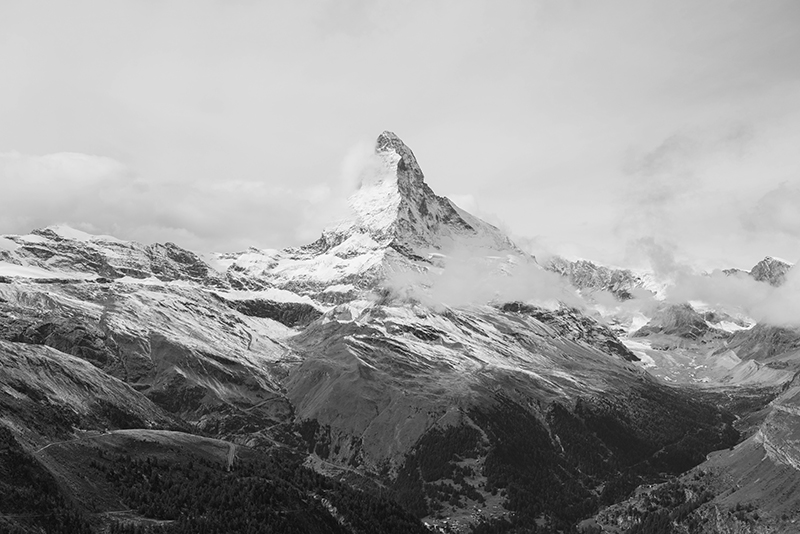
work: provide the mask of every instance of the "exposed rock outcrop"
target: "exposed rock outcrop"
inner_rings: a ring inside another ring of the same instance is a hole
[[[753,267],[749,273],[755,280],[768,283],[773,286],[781,286],[785,280],[787,272],[792,268],[792,264],[779,259],[767,256]]]
[[[587,290],[600,290],[610,292],[622,301],[631,298],[633,290],[643,287],[643,281],[630,270],[605,267],[586,260],[569,261],[556,255],[544,263],[544,268],[548,270],[559,274],[567,278],[572,285],[578,289]]]

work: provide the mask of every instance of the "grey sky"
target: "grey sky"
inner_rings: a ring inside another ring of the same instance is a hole
[[[643,259],[637,243],[652,237],[691,261],[748,267],[767,254],[800,260],[800,3],[793,1],[468,2],[326,1],[54,2],[10,1],[0,3],[0,233],[18,233],[57,222],[146,242],[171,240],[195,250],[219,250],[296,245],[315,240],[324,225],[341,214],[352,161],[384,129],[394,130],[415,151],[432,189],[502,227],[527,246],[619,264]]]

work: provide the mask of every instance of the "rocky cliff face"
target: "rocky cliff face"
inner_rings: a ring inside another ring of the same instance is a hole
[[[787,272],[792,268],[792,264],[782,260],[767,256],[753,267],[749,273],[755,280],[769,283],[770,285],[777,286],[782,285],[785,280]]]
[[[792,263],[769,256],[767,256],[756,264],[750,271],[744,271],[736,268],[723,270],[724,273],[730,275],[741,273],[747,274],[757,281],[764,282],[776,287],[780,286],[784,283],[787,274],[793,266]]]
[[[641,289],[645,287],[645,281],[628,269],[616,269],[598,265],[586,260],[579,260],[572,262],[559,257],[552,257],[543,264],[546,269],[564,276],[575,287],[582,290],[595,290],[608,291],[621,300],[629,299],[635,289]]]

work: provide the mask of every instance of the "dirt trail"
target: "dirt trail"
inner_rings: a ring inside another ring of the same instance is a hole
[[[55,442],[50,443],[36,450],[33,454],[36,455],[42,452],[48,448],[52,446],[62,444],[91,439],[95,439],[101,437],[107,436],[114,433],[116,431],[109,431],[101,434],[82,436],[68,440],[61,441]]]

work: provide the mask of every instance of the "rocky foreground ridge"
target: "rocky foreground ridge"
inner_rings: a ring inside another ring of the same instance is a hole
[[[759,347],[758,328],[733,333],[723,318],[700,315],[689,307],[658,312],[635,339],[586,307],[554,303],[553,294],[569,300],[588,288],[610,291],[622,302],[643,285],[636,274],[557,259],[543,268],[499,231],[431,191],[412,151],[395,135],[386,131],[377,139],[375,155],[351,201],[353,214],[307,246],[280,250],[251,250],[205,257],[172,245],[143,245],[56,227],[0,238],[0,421],[9,450],[50,474],[68,509],[92,532],[112,528],[198,528],[215,520],[212,511],[184,500],[182,515],[146,499],[165,491],[160,478],[191,471],[185,462],[190,455],[234,495],[255,471],[274,487],[288,487],[284,504],[265,498],[261,507],[286,528],[325,532],[411,532],[426,522],[433,528],[463,532],[553,532],[597,526],[583,521],[630,494],[640,484],[659,483],[701,464],[712,451],[731,448],[745,436],[775,464],[793,469],[794,443],[780,432],[795,367],[791,340],[763,358],[750,357],[740,347]],[[706,383],[675,379],[666,363],[703,354],[713,364]],[[0,527],[31,533],[41,526],[36,512],[15,501],[15,509],[1,510]],[[467,301],[448,299],[476,284],[464,271],[505,288]],[[559,288],[545,299],[515,298],[506,281]],[[116,482],[149,466],[145,484],[132,493]],[[292,523],[285,515],[301,505],[314,522]],[[122,454],[119,471],[112,476],[102,458]],[[367,508],[356,507],[357,496],[362,489],[377,500]],[[778,515],[765,524],[778,527],[795,517]],[[643,520],[629,517],[620,522],[631,529]],[[28,491],[12,485],[0,487],[7,494]],[[725,508],[722,500],[701,503]]]

